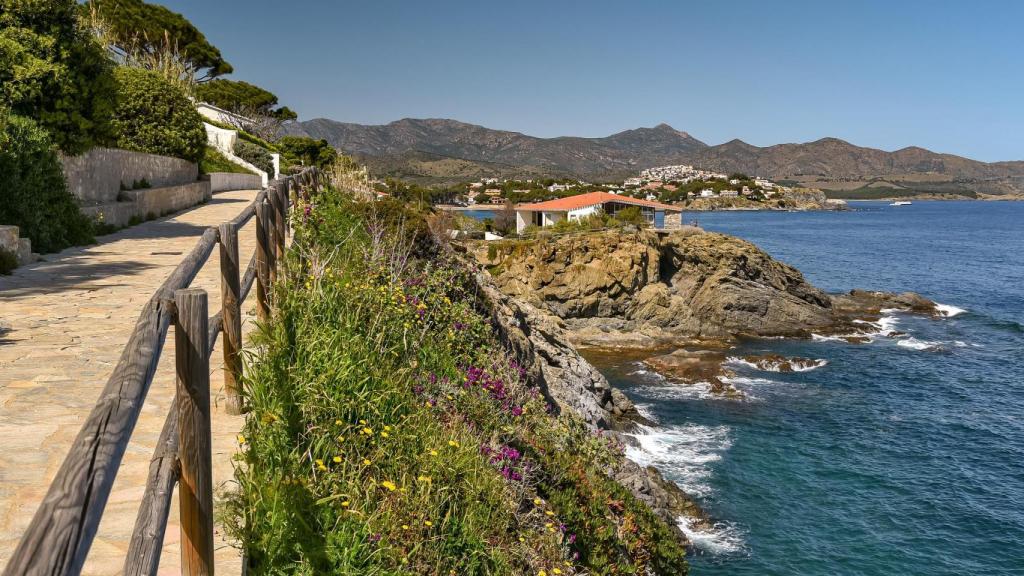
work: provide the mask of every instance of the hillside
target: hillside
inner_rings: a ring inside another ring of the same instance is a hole
[[[367,162],[375,173],[430,182],[463,180],[483,176],[571,176],[587,180],[619,179],[651,166],[685,163],[727,172],[738,171],[825,189],[833,196],[858,197],[858,191],[871,187],[887,189],[893,195],[1024,195],[1024,161],[987,163],[912,146],[892,152],[859,146],[831,137],[812,142],[758,147],[736,139],[713,147],[666,124],[629,130],[601,138],[562,137],[540,138],[515,132],[496,130],[447,119],[404,119],[384,125],[364,125],[317,119],[286,126],[287,133],[327,139],[332,145]]]

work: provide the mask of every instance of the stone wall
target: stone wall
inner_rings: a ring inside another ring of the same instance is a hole
[[[23,265],[31,263],[35,261],[38,255],[32,253],[30,239],[19,237],[20,232],[19,227],[11,225],[0,225],[0,249],[14,254],[17,258],[18,265]]]
[[[262,189],[262,179],[260,175],[254,174],[232,173],[209,173],[209,178],[211,186],[211,193],[235,190],[258,190]]]
[[[131,187],[135,181],[146,180],[153,189],[196,182],[198,175],[198,166],[188,161],[170,157],[108,148],[94,148],[82,155],[71,157],[62,157],[61,161],[69,191],[85,206],[93,206],[117,202],[123,187]]]
[[[88,216],[108,224],[119,227],[128,225],[134,216],[139,221],[158,217],[185,209],[209,200],[212,195],[210,181],[204,180],[174,186],[126,191],[122,192],[123,201],[96,205],[82,206],[81,211]]]

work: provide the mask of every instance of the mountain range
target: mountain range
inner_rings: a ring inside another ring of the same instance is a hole
[[[649,167],[684,163],[724,172],[741,172],[799,185],[821,188],[835,197],[964,196],[1024,196],[1024,161],[988,163],[911,146],[892,152],[858,146],[832,137],[805,143],[758,147],[736,139],[719,145],[709,145],[666,124],[624,131],[602,138],[564,137],[542,138],[445,119],[404,119],[384,125],[365,125],[322,119],[288,123],[285,133],[326,139],[334,147],[367,163],[372,173],[428,183],[456,182],[487,176],[517,177],[566,176],[596,182],[621,180]]]

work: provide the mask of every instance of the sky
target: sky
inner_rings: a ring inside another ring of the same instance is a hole
[[[1024,2],[1013,0],[690,1],[478,1],[155,0],[188,17],[236,68],[230,78],[249,81],[273,92],[304,120],[320,117],[366,124],[381,124],[404,118],[446,118],[543,137],[567,135],[598,137],[633,128],[667,123],[713,145],[737,138],[758,146],[834,137],[890,151],[913,145],[987,161],[1024,160]]]

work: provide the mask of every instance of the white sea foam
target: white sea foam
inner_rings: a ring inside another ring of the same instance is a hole
[[[774,372],[782,372],[782,363],[773,361],[766,361],[759,363],[751,362],[743,358],[730,356],[726,360],[727,363],[746,367],[761,371]],[[827,365],[829,361],[822,359],[814,359],[802,364],[805,359],[787,359],[792,372],[807,372]]]
[[[897,341],[897,345],[904,347],[922,351],[927,350],[935,350],[941,348],[942,344],[941,342],[919,340],[919,339],[912,337],[905,337],[907,338],[902,338]]]
[[[660,422],[656,415],[652,412],[650,404],[634,404],[637,411],[641,416],[650,421],[655,423]]]
[[[691,518],[683,516],[677,518],[677,525],[697,549],[713,554],[732,554],[744,550],[744,543],[741,531],[733,525],[727,523],[717,522],[710,527],[696,526],[697,522]]]
[[[953,317],[966,312],[966,310],[955,306],[943,304],[936,303],[935,306],[939,313],[943,316],[948,318]]]
[[[721,453],[728,449],[731,444],[726,426],[713,427],[696,425],[682,425],[663,428],[655,428],[641,425],[638,433],[630,435],[637,441],[637,446],[627,446],[625,455],[635,462],[643,466],[653,465],[675,481],[686,492],[697,497],[707,496],[711,491],[708,481],[711,475],[709,464],[721,459]]]

